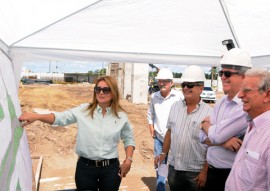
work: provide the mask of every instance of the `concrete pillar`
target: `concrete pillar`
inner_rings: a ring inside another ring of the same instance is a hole
[[[131,85],[132,79],[132,70],[133,64],[131,63],[125,63],[124,66],[124,73],[123,90],[123,98],[131,101],[131,97],[132,91],[131,93],[132,87],[132,83]]]
[[[149,65],[145,63],[134,63],[132,68],[131,87],[131,101],[134,103],[140,103],[147,104],[148,96],[148,71]]]

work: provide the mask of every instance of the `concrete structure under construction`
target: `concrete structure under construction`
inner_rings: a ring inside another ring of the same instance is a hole
[[[110,63],[107,70],[107,75],[113,76],[117,79],[121,95],[122,98],[130,100],[133,103],[140,103],[147,104],[148,100],[148,73],[149,67],[148,63]]]

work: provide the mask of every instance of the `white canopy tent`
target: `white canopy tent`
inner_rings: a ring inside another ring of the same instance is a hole
[[[19,82],[22,63],[32,61],[37,62],[44,61],[76,61],[85,62],[96,61],[165,64],[189,65],[194,64],[202,66],[217,66],[221,56],[225,50],[221,43],[224,39],[232,39],[238,47],[245,49],[251,54],[254,67],[270,68],[270,0],[155,0],[27,0],[11,0],[7,1],[1,0],[0,13],[0,68],[1,74],[0,83],[1,87],[0,96],[0,130],[1,142],[0,153],[1,169],[6,169],[0,171],[0,186],[9,190],[14,190],[20,185],[21,190],[31,190],[31,173],[28,153],[26,136],[23,132],[20,145],[17,150],[9,152],[7,148],[13,137],[14,123],[10,122],[9,113],[14,113],[10,106],[10,99],[15,107],[16,116],[21,115],[14,81]],[[11,157],[16,163],[14,169],[11,163],[2,162],[6,156]],[[6,172],[12,173],[7,182]],[[22,180],[18,177],[27,177]]]
[[[213,66],[217,65],[224,49],[220,41],[227,39],[233,39],[236,45],[250,52],[255,66],[262,67],[269,67],[270,63],[269,57],[270,51],[270,2],[266,0],[207,0],[201,1],[167,0],[89,0],[59,1],[27,0],[23,1],[11,0],[1,5],[0,11],[5,17],[0,18],[1,24],[0,39],[8,46],[9,56],[13,61],[16,72],[20,70],[21,64],[26,61],[62,60],[85,61],[132,62],[172,64],[182,64],[186,65],[193,64],[208,66]]]

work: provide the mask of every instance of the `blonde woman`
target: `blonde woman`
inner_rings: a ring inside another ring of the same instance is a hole
[[[78,190],[109,191],[118,191],[123,176],[124,178],[131,168],[132,158],[135,147],[133,132],[126,113],[119,103],[119,91],[116,80],[109,76],[98,78],[94,88],[94,94],[92,103],[86,103],[74,108],[61,112],[56,112],[48,114],[24,113],[19,119],[24,122],[24,126],[29,124],[37,120],[50,124],[62,126],[69,125],[73,123],[77,123],[78,130],[76,142],[76,152],[79,157],[77,163],[75,178],[76,185]],[[122,139],[125,148],[126,158],[122,164],[119,163],[117,146],[120,141]]]

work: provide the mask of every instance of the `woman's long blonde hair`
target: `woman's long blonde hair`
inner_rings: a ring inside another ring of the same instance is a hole
[[[117,83],[117,82],[114,77],[108,76],[104,76],[102,77],[101,77],[96,81],[95,86],[101,81],[105,81],[110,88],[111,90],[112,95],[111,106],[112,114],[118,117],[119,117],[118,114],[119,111],[125,111],[120,104],[120,94],[119,89]],[[87,109],[88,110],[90,111],[90,114],[93,119],[94,111],[98,105],[98,102],[96,98],[96,93],[94,92],[92,103],[90,103]]]

